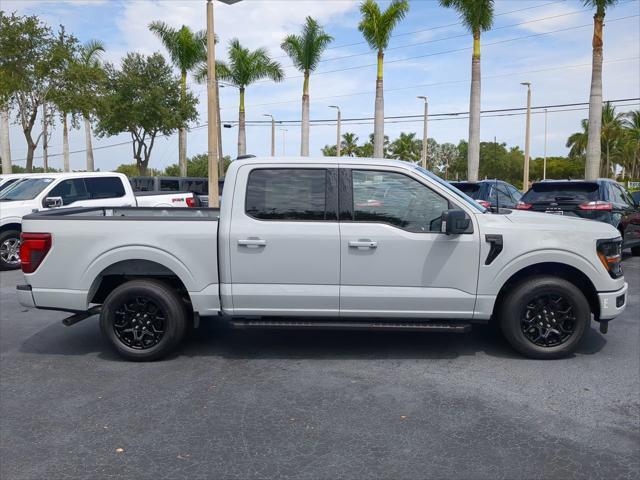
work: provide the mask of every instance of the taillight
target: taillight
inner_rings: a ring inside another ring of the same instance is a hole
[[[196,199],[193,197],[187,197],[186,200],[187,207],[193,208],[196,207]]]
[[[33,273],[41,263],[49,251],[52,245],[52,238],[50,233],[21,233],[20,255],[20,259],[22,271],[25,273]]]
[[[612,278],[620,278],[623,274],[621,265],[622,257],[622,241],[621,237],[616,239],[604,240],[597,240],[597,252],[599,259]]]
[[[532,208],[534,206],[531,204],[525,203],[521,201],[519,201],[516,206],[516,209],[521,210],[528,210]]]
[[[477,204],[478,203],[485,208],[490,209],[491,205],[489,201],[483,200],[476,200]]]
[[[579,207],[582,210],[589,210],[608,211],[612,211],[612,205],[610,202],[602,201],[590,201],[580,204]]]

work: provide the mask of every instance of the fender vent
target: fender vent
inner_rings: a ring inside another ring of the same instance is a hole
[[[501,253],[503,249],[503,239],[502,235],[496,234],[486,234],[485,237],[486,242],[490,243],[490,250],[485,261],[485,265],[490,265],[495,259]]]

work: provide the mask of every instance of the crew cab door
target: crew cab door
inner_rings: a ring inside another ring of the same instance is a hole
[[[342,316],[440,318],[468,318],[472,316],[476,297],[479,262],[479,238],[478,229],[472,214],[472,232],[458,235],[441,234],[441,215],[444,210],[461,207],[430,186],[417,174],[413,176],[400,169],[365,168],[355,165],[340,167],[340,192],[341,268],[340,311]]]
[[[239,167],[235,181],[228,246],[230,269],[232,311],[234,315],[296,315],[337,316],[339,312],[339,290],[340,258],[339,229],[337,219],[337,168],[319,164],[302,167],[298,165],[272,167],[253,164]]]
[[[44,195],[43,202],[43,208],[46,208],[44,204],[44,199],[50,197],[62,197],[63,207],[85,207],[116,206],[131,205],[131,198],[127,197],[125,188],[120,177],[114,176],[91,176],[89,177],[79,177],[63,179],[56,184]]]

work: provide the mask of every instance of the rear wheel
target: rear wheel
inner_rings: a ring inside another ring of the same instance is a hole
[[[584,295],[575,285],[563,279],[550,276],[536,276],[515,286],[502,304],[499,312],[501,329],[508,342],[519,352],[531,358],[548,359],[564,357],[575,351],[585,335],[591,319],[590,307]]]
[[[20,231],[16,230],[8,230],[0,233],[0,270],[11,270],[20,268],[19,248],[20,246]]]
[[[159,359],[165,356],[178,345],[184,336],[187,323],[185,306],[178,293],[166,284],[155,280],[132,280],[121,285],[112,291],[105,300],[100,315],[100,325],[103,334],[122,357],[135,361],[150,361]]]

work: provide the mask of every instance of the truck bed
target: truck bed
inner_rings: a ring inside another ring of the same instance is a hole
[[[92,302],[99,281],[106,276],[119,276],[125,270],[141,276],[151,273],[178,277],[192,299],[194,310],[203,315],[216,314],[220,305],[218,288],[217,237],[219,209],[113,207],[57,209],[26,215],[23,220],[23,228],[29,232],[51,233],[52,247],[34,274],[27,274],[35,303],[49,308],[62,307],[68,310],[86,310]]]

